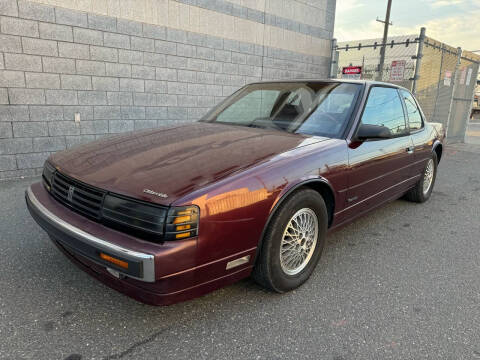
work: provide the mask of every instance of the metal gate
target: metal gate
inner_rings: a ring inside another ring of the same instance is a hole
[[[454,92],[453,92],[451,112],[447,126],[447,137],[450,142],[464,142],[468,122],[471,114],[471,110],[473,106],[474,94],[479,66],[480,62],[475,60],[478,55],[464,51],[463,51],[461,56],[459,65],[456,70]]]

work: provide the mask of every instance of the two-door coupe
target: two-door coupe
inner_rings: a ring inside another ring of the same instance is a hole
[[[430,197],[442,152],[444,135],[441,125],[427,122],[416,100],[408,90],[394,85],[374,82],[299,80],[257,83],[245,86],[213,109],[199,122],[114,136],[54,154],[45,163],[42,181],[29,187],[26,192],[27,205],[33,217],[47,232],[56,246],[78,266],[107,285],[143,302],[156,305],[173,303],[195,297],[252,275],[258,283],[271,290],[283,292],[296,288],[308,279],[318,263],[328,232],[387,202],[403,196],[412,201],[423,202]]]

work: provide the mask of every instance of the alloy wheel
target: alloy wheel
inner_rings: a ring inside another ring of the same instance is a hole
[[[299,273],[306,267],[313,255],[317,243],[318,235],[318,220],[317,216],[313,210],[308,208],[302,208],[293,215],[287,225],[284,231],[280,247],[280,262],[282,270],[288,275],[295,275]]]
[[[425,171],[423,185],[423,194],[426,195],[429,191],[433,182],[433,180],[435,168],[433,159],[430,159],[427,164]]]

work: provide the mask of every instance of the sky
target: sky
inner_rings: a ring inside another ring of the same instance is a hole
[[[454,47],[460,46],[465,50],[480,50],[480,0],[393,0],[391,18],[393,25],[390,29],[389,35],[401,35],[418,34],[422,26],[426,27],[426,35]],[[337,0],[337,5],[335,25],[335,37],[339,41],[345,41],[378,38],[383,36],[383,24],[375,21],[377,17],[383,20],[386,12],[387,0]]]

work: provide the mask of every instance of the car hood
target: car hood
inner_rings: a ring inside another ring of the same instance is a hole
[[[170,204],[184,195],[220,180],[232,174],[246,169],[266,161],[277,154],[296,148],[328,139],[320,137],[311,137],[268,130],[209,123],[193,123],[190,124],[136,132],[113,136],[54,154],[50,160],[61,172],[84,183],[113,192],[143,200],[165,205]],[[161,197],[156,194],[147,194],[145,190],[165,194],[169,197]]]

